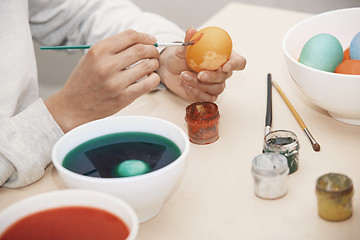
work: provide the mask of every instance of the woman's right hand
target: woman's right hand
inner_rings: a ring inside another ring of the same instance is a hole
[[[122,109],[142,95],[150,91],[158,85],[160,81],[159,77],[154,71],[160,66],[158,61],[159,55],[158,51],[154,45],[156,41],[155,37],[142,33],[131,30],[128,30],[98,42],[91,47],[85,56],[83,56],[71,74],[63,88],[45,101],[47,107],[55,120],[65,133],[73,128],[87,122],[109,116],[117,112]]]

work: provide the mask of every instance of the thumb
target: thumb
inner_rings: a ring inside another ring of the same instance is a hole
[[[197,31],[194,27],[189,27],[186,32],[185,38],[185,42],[189,42],[193,36]]]
[[[189,27],[186,32],[184,42],[189,42],[193,36],[194,36],[197,31],[194,27]],[[186,47],[180,47],[177,52],[178,56],[185,57]]]

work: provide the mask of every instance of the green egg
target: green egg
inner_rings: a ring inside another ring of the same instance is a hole
[[[140,160],[126,160],[118,165],[116,170],[120,178],[121,177],[129,177],[144,174],[150,172],[151,169],[148,163],[145,162]]]
[[[338,39],[330,34],[318,34],[310,39],[304,46],[302,50],[299,58],[299,62],[303,64],[316,69],[325,71],[330,72],[334,72],[338,65],[342,62],[343,58],[343,49]]]

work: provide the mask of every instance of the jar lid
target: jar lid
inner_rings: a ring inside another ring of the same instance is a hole
[[[272,131],[267,134],[264,138],[265,146],[265,148],[275,152],[280,151],[292,150],[298,148],[299,148],[299,144],[297,135],[293,132],[288,130],[275,130],[277,131]]]
[[[218,109],[218,107],[215,103],[211,102],[203,101],[205,102],[196,102],[191,104],[187,106],[186,111],[186,118],[185,116],[186,121],[210,121],[220,117]]]
[[[316,189],[324,192],[333,193],[342,193],[351,192],[353,189],[353,184],[351,178],[343,174],[335,173],[329,173],[319,177],[316,182]]]
[[[266,152],[255,157],[252,162],[252,170],[257,173],[266,175],[267,174],[278,174],[283,173],[287,171],[288,173],[289,169],[287,159],[284,155],[277,153]]]

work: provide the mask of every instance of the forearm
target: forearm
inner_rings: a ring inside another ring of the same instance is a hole
[[[2,134],[0,136],[0,185],[11,188],[15,188],[25,186],[39,179],[43,176],[45,168],[51,160],[51,150],[56,141],[64,134],[52,118],[41,99],[39,99],[22,112],[12,117],[2,117],[0,120],[0,129]]]

